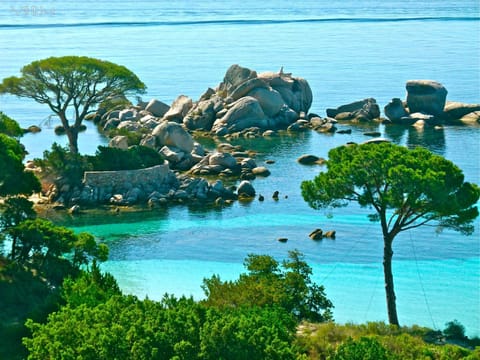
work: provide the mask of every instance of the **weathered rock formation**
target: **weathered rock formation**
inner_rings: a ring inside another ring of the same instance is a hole
[[[217,135],[222,136],[230,133],[239,132],[249,128],[270,129],[279,129],[287,127],[298,119],[300,112],[307,113],[312,103],[312,93],[307,81],[283,72],[283,69],[277,73],[270,72],[258,74],[253,70],[236,65],[232,65],[227,71],[222,81],[213,92],[210,88],[192,108],[183,120],[184,125],[191,130],[201,129],[212,132]]]
[[[373,98],[369,98],[340,106],[334,109],[330,108],[326,110],[327,116],[328,117],[341,121],[364,122],[369,121],[380,118],[380,109],[375,99]]]
[[[474,113],[480,110],[480,104],[469,104],[458,102],[447,101],[446,99],[448,92],[442,84],[432,80],[411,80],[406,83],[407,96],[405,102],[395,97],[391,102],[385,106],[384,111],[386,116],[392,123],[404,125],[413,125],[419,128],[426,126],[433,126],[440,125],[444,123],[461,123],[470,124],[479,122],[479,116]]]
[[[406,102],[410,113],[414,113],[418,112],[438,116],[442,115],[445,106],[447,93],[448,93],[445,87],[441,84],[435,81],[429,80],[409,80],[406,84],[407,95]]]

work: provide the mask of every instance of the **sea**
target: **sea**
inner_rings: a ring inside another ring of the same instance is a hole
[[[447,100],[480,103],[480,4],[478,0],[447,1],[405,0],[317,0],[289,1],[283,0],[203,1],[1,0],[0,5],[0,79],[17,74],[23,66],[35,60],[52,56],[83,55],[107,60],[124,65],[136,73],[149,89],[142,100],[154,98],[170,104],[181,93],[197,100],[206,89],[218,85],[230,65],[237,64],[258,71],[283,71],[307,79],[313,91],[312,112],[325,116],[325,109],[369,97],[375,98],[382,108],[393,98],[406,98],[405,83],[411,79],[431,79],[442,83],[448,91]],[[322,134],[310,132],[237,142],[245,148],[257,150],[256,162],[262,166],[268,159],[271,176],[254,180],[253,185],[266,201],[239,202],[220,208],[201,208],[182,205],[167,208],[115,214],[87,215],[64,219],[60,222],[79,231],[88,231],[110,246],[110,257],[102,268],[114,275],[123,291],[143,298],[160,299],[166,293],[203,298],[202,280],[215,274],[226,280],[232,280],[245,270],[242,263],[248,254],[268,254],[281,262],[293,248],[301,251],[313,271],[312,280],[322,285],[335,306],[334,316],[337,323],[387,321],[382,268],[382,240],[379,224],[367,221],[368,210],[354,205],[333,211],[319,211],[309,208],[300,195],[300,183],[315,177],[323,168],[302,166],[295,161],[303,153],[327,158],[329,149],[350,142],[366,141],[365,131],[377,131],[394,142],[409,147],[422,146],[455,162],[464,172],[466,181],[480,183],[480,126],[447,126],[442,130],[402,128],[373,124],[350,126],[341,123],[339,129],[352,129],[352,134]],[[394,241],[393,269],[400,324],[443,329],[448,321],[458,320],[464,325],[468,336],[480,336],[480,224],[477,219],[473,235],[465,236],[450,230],[426,226],[400,234]],[[0,109],[23,126],[40,125],[43,132],[25,135],[22,140],[31,159],[40,157],[55,142],[66,145],[66,138],[55,136],[53,129],[59,122],[46,107],[29,100],[3,95],[0,99]],[[80,152],[90,154],[108,141],[90,123],[79,139]],[[313,242],[307,235],[316,228],[336,231],[336,238]],[[270,197],[275,190],[281,194],[277,201]],[[216,145],[211,141],[204,144],[208,149]],[[288,238],[285,244],[277,238]]]

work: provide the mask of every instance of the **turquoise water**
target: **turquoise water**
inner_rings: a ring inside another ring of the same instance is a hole
[[[315,98],[311,110],[325,116],[325,108],[368,97],[375,97],[382,107],[393,97],[405,97],[405,81],[416,78],[436,79],[447,87],[448,99],[480,104],[480,14],[478,1],[303,1],[295,4],[290,1],[195,2],[179,1],[137,2],[32,0],[28,1],[1,1],[0,6],[0,78],[16,74],[23,65],[40,58],[70,54],[94,56],[125,65],[138,74],[148,87],[147,99],[154,97],[169,103],[181,93],[196,99],[208,87],[216,87],[230,64],[236,63],[261,71],[284,69],[309,80]],[[301,250],[313,268],[315,280],[325,285],[327,294],[336,306],[334,314],[337,322],[386,320],[381,263],[382,246],[378,224],[368,223],[364,210],[354,206],[331,213],[311,210],[302,200],[298,187],[302,180],[313,178],[321,168],[300,166],[294,159],[307,152],[326,157],[329,149],[349,141],[364,141],[363,131],[376,130],[400,144],[425,147],[452,160],[464,170],[467,180],[480,183],[480,127],[448,127],[441,131],[405,129],[368,125],[354,129],[351,135],[324,135],[308,133],[259,141],[244,141],[241,145],[258,150],[257,163],[273,158],[270,177],[253,181],[257,191],[265,195],[266,202],[237,203],[222,209],[201,209],[178,207],[141,213],[70,219],[67,223],[79,231],[90,231],[110,245],[111,257],[104,267],[114,274],[125,292],[158,299],[166,292],[202,297],[201,280],[216,273],[227,279],[235,279],[242,270],[242,261],[248,253],[266,253],[282,260],[292,248]],[[394,268],[400,323],[443,328],[446,321],[457,319],[465,325],[470,335],[480,335],[480,243],[478,230],[469,238],[447,230],[437,234],[432,227],[403,234],[394,241]],[[54,141],[65,143],[65,139],[54,135],[55,118],[48,122],[49,110],[31,101],[1,96],[0,109],[24,125],[42,124],[43,133],[25,136],[23,140],[31,158],[40,156]],[[106,140],[91,127],[79,138],[80,151],[91,153]],[[316,227],[337,230],[337,239],[312,242],[307,235]],[[277,189],[281,195],[278,202],[272,200],[271,195]],[[278,243],[278,237],[288,237],[287,244]]]

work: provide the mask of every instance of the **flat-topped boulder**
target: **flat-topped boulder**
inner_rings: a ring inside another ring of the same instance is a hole
[[[448,93],[445,87],[439,82],[431,80],[409,80],[406,84],[407,95],[406,102],[410,113],[414,113],[419,112],[436,116],[441,116],[444,110],[447,94]]]

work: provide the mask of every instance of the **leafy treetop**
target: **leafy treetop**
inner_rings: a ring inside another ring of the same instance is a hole
[[[46,104],[60,119],[68,137],[72,152],[78,152],[77,139],[81,124],[87,114],[92,111],[94,106],[113,97],[145,92],[146,87],[135,74],[125,67],[111,62],[87,57],[70,56],[52,57],[32,62],[21,69],[21,76],[5,78],[0,85],[0,93],[10,93],[16,96],[30,98],[42,104]]]

